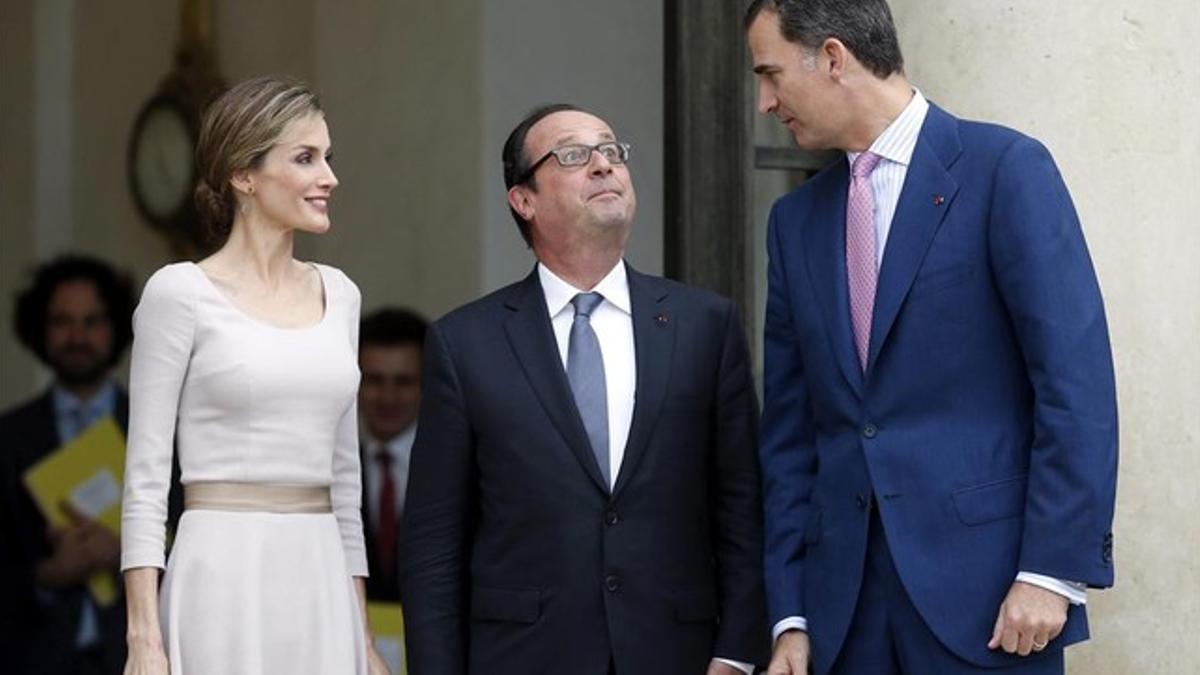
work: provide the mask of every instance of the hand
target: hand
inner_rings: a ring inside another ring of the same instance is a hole
[[[121,551],[120,538],[106,527],[98,522],[81,514],[73,513],[72,517],[75,522],[72,529],[76,530],[80,552],[87,564],[89,574],[96,571],[117,568],[119,564]]]
[[[160,645],[156,647],[148,645],[130,648],[124,670],[122,675],[169,675],[168,661],[164,651]]]
[[[120,555],[120,539],[100,523],[80,515],[72,514],[75,521],[72,525],[49,530],[47,534],[52,547],[51,555],[37,563],[36,578],[38,585],[49,588],[59,588],[81,583],[97,570],[111,569],[117,566]]]
[[[387,666],[377,651],[373,643],[368,644],[367,662],[369,675],[391,675]]]
[[[1066,621],[1069,601],[1066,597],[1041,587],[1017,581],[1012,586],[999,610],[993,634],[987,646],[993,650],[1001,648],[1006,652],[1026,656],[1033,652],[1043,650],[1048,643],[1060,634]]]
[[[779,636],[775,644],[772,658],[767,670],[767,675],[807,675],[810,658],[810,641],[807,632],[798,630],[788,630]]]
[[[729,664],[714,659],[711,660],[705,675],[744,675],[743,671]]]

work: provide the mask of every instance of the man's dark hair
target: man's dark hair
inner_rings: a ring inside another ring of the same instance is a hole
[[[393,307],[385,307],[371,313],[363,318],[360,325],[359,342],[360,350],[367,346],[400,346],[414,343],[419,350],[423,350],[424,340],[428,325],[424,318],[411,310]]]
[[[747,10],[744,22],[746,30],[763,11],[777,14],[782,35],[788,41],[812,50],[818,48],[827,38],[835,38],[842,42],[859,61],[880,79],[903,71],[903,60],[892,16],[886,0],[753,0]]]
[[[87,281],[92,283],[105,307],[107,317],[112,327],[113,343],[106,365],[110,368],[120,360],[132,339],[132,319],[134,304],[133,284],[130,278],[99,259],[80,255],[64,255],[45,263],[34,270],[32,285],[17,295],[13,319],[14,329],[20,342],[48,366],[53,366],[47,361],[46,346],[47,315],[52,296],[64,282]]]
[[[502,159],[506,191],[519,183],[534,159],[525,155],[525,141],[529,130],[542,119],[557,112],[572,111],[588,113],[589,111],[570,103],[554,103],[539,106],[530,111],[518,124],[509,135],[503,147]],[[510,211],[526,244],[532,247],[532,239],[529,230],[530,224],[510,207]],[[530,189],[536,191],[536,185],[533,175],[524,181]]]

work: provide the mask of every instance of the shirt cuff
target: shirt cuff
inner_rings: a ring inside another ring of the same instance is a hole
[[[713,661],[724,663],[738,669],[747,675],[752,675],[755,667],[751,664],[748,664],[728,659],[718,657],[714,657]]]
[[[772,642],[777,641],[780,635],[786,631],[793,630],[807,631],[807,622],[804,617],[794,616],[786,617],[775,624],[772,631]]]
[[[1049,590],[1065,597],[1074,605],[1086,605],[1087,600],[1086,593],[1086,585],[1079,582],[1066,581],[1049,576],[1023,571],[1019,571],[1015,580]]]

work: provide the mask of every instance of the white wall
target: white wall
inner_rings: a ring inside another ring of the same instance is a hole
[[[506,205],[500,157],[503,144],[510,131],[530,109],[542,103],[569,102],[587,108],[608,121],[620,138],[632,144],[631,171],[638,198],[638,212],[627,249],[628,260],[642,272],[662,273],[663,165],[663,0],[613,0],[609,2],[564,2],[560,0],[488,0],[482,3],[482,78],[483,136],[478,189],[483,198],[483,289],[491,290],[527,275],[535,259],[522,241]]]
[[[383,304],[407,304],[433,317],[476,296],[480,288],[480,200],[477,181],[481,135],[478,3],[468,0],[444,0],[434,3],[396,2],[388,0],[315,0],[313,85],[319,90],[332,128],[336,168],[341,184],[335,197],[334,232],[313,241],[313,256],[341,266],[357,281],[364,295],[364,311]]]

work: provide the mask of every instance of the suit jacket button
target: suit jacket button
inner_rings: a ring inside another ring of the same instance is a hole
[[[605,585],[608,591],[613,592],[617,591],[621,586],[621,578],[615,575],[608,575],[605,579]]]
[[[856,496],[856,503],[859,509],[864,509],[868,506],[869,502],[869,498],[864,495],[860,494]]]
[[[605,519],[606,524],[610,526],[616,525],[620,520],[618,513],[614,510],[610,510],[606,512]]]
[[[864,426],[862,430],[862,434],[865,438],[870,439],[874,439],[877,435],[877,427],[873,424],[868,423]]]

